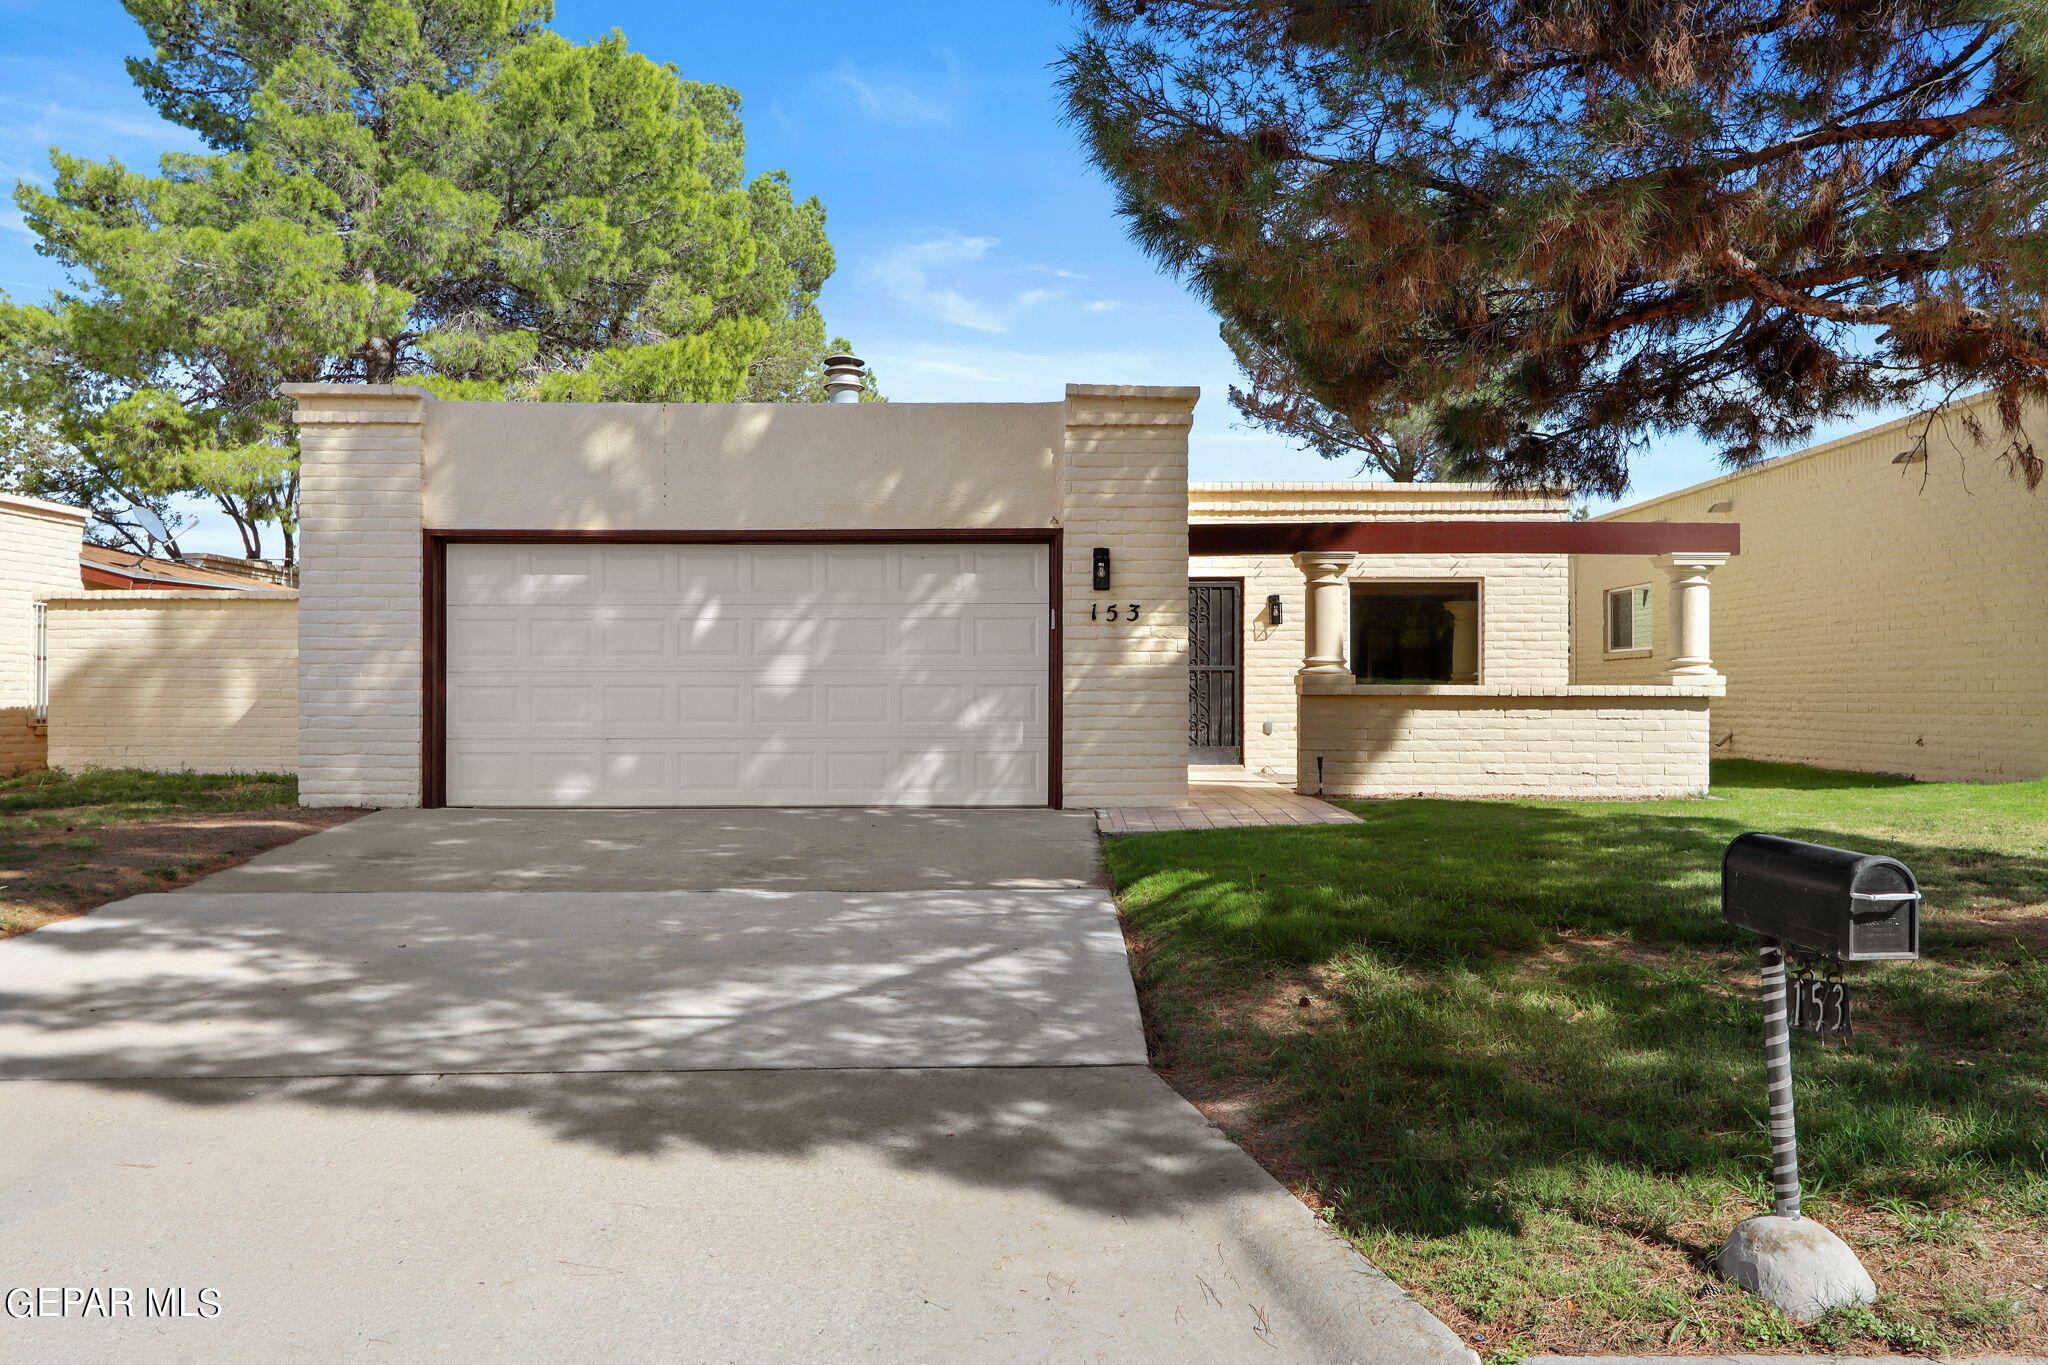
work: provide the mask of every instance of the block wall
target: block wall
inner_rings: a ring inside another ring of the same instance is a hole
[[[49,757],[52,766],[69,770],[112,768],[215,772],[293,772],[297,766],[297,603],[289,592],[261,597],[236,593],[135,591],[52,598],[49,608],[50,678]]]
[[[1072,384],[1067,389],[1061,500],[1063,529],[1063,802],[1070,807],[1183,804],[1187,801],[1188,721],[1187,626],[1188,433],[1197,389]],[[1100,594],[1091,588],[1092,551],[1098,546],[1112,551],[1113,588]],[[1127,618],[1132,603],[1139,607],[1136,622]]]
[[[1322,791],[1331,796],[1525,796],[1658,798],[1704,794],[1708,786],[1707,697],[1644,697],[1311,695],[1302,697],[1301,791],[1317,791],[1317,757],[1322,757]]]
[[[0,774],[45,766],[46,738],[33,721],[34,602],[57,596],[81,591],[79,557],[86,514],[80,510],[12,495],[0,495]]]
[[[301,803],[308,806],[408,807],[421,801],[422,681],[422,391],[392,386],[287,386],[283,391],[298,399],[301,458],[301,574],[299,624],[299,762]]]
[[[1726,699],[1714,707],[1714,753],[1940,780],[2013,780],[2048,775],[2048,485],[2029,490],[2000,457],[2007,440],[1989,403],[1934,421],[1913,417],[1607,516],[1610,521],[1739,521],[1743,551],[1712,575],[1710,618],[1713,662],[1728,679]],[[1603,684],[1654,681],[1671,655],[1665,575],[1643,558],[1581,557],[1574,566],[1576,682]],[[1634,583],[1653,584],[1653,652],[1647,659],[1607,656],[1602,631],[1603,589]],[[2048,419],[2034,411],[2025,422],[2031,441],[2048,451]],[[1926,461],[1894,464],[1896,456],[1916,450],[1924,428]],[[1970,414],[1984,430],[1981,443],[1964,428]]]

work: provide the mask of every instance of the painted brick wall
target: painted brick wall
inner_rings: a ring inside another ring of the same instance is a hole
[[[1956,411],[1929,427],[1927,462],[1899,465],[1893,459],[1913,446],[1925,419],[1909,418],[1616,513],[1603,520],[1740,521],[1743,551],[1714,573],[1711,592],[1712,658],[1728,681],[1728,697],[1714,707],[1715,753],[1945,780],[2013,780],[2048,775],[2048,487],[2029,491],[1997,459],[2004,444],[1995,412],[1982,402],[1975,411],[1987,438],[1977,443]],[[1587,683],[1650,681],[1671,656],[1665,575],[1641,558],[1582,557],[1575,565],[1576,680]],[[1607,658],[1601,633],[1603,588],[1653,583],[1653,654],[1647,659]],[[2037,412],[2027,418],[2031,440],[2048,450],[2048,418]]]
[[[46,755],[45,736],[33,727],[33,603],[55,596],[80,592],[79,558],[85,512],[15,495],[0,494],[0,773],[44,766]]]
[[[1569,566],[1562,557],[1404,555],[1362,555],[1351,565],[1351,578],[1424,581],[1463,580],[1481,583],[1481,680],[1485,683],[1555,685],[1568,681],[1571,637]],[[1403,484],[1358,481],[1302,483],[1198,483],[1190,488],[1190,517],[1194,522],[1260,521],[1467,519],[1564,520],[1569,500],[1548,495],[1502,492],[1482,484]],[[1295,677],[1303,662],[1305,579],[1289,555],[1196,558],[1190,565],[1191,575],[1245,578],[1245,762],[1251,769],[1282,778],[1294,776],[1297,747]],[[1283,624],[1274,628],[1266,619],[1266,597],[1282,596]]]
[[[1188,696],[1186,607],[1188,494],[1186,481],[1188,430],[1198,389],[1072,384],[1067,389],[1062,483],[1063,563],[1063,796],[1068,807],[1181,804],[1187,801]],[[1099,545],[1112,550],[1113,590],[1098,594],[1091,589],[1091,553]],[[1090,617],[1090,607],[1138,603],[1139,622]]]
[[[1190,577],[1243,578],[1243,741],[1245,766],[1255,772],[1287,781],[1293,777],[1296,747],[1296,674],[1303,663],[1305,577],[1288,556],[1205,556],[1190,560]],[[1276,627],[1268,620],[1267,597],[1274,593],[1282,598],[1282,623]],[[1274,733],[1266,734],[1263,727],[1270,723]]]
[[[1321,754],[1324,789],[1330,795],[1387,796],[1423,793],[1457,797],[1528,795],[1644,798],[1698,795],[1708,788],[1707,697],[1443,696],[1309,696],[1302,697],[1301,790],[1316,791],[1315,757]]]
[[[283,392],[297,399],[302,463],[299,640],[299,762],[301,803],[307,806],[413,807],[420,803],[422,647],[422,422],[423,391],[397,386],[286,385]]]
[[[208,591],[77,594],[53,599],[49,607],[50,685],[49,755],[52,766],[67,769],[134,767],[161,771],[290,772],[297,767],[297,603],[289,592],[266,597]]]

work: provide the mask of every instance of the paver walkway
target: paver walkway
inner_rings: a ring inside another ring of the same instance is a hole
[[[1172,830],[1215,829],[1260,826],[1361,823],[1359,817],[1317,798],[1296,793],[1289,787],[1239,768],[1197,767],[1190,769],[1190,804],[1185,807],[1120,807],[1098,811],[1098,829],[1106,835]]]
[[[133,1290],[133,1315],[0,1319],[0,1355],[10,1361],[250,1360],[737,1361],[1471,1362],[1472,1354],[1149,1071],[1113,905],[1097,885],[1091,816],[1053,812],[392,812],[377,813],[176,893],[138,897],[0,946],[0,1092],[16,1141],[0,1145],[0,1257],[12,1285]],[[182,1291],[191,1316],[144,1316],[143,1289]]]

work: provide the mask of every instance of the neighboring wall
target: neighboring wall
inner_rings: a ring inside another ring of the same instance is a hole
[[[2048,774],[2048,486],[2031,491],[1998,459],[2005,442],[1989,401],[1973,400],[1932,424],[1925,463],[1895,464],[1895,457],[1914,448],[1926,418],[1910,418],[1608,515],[1603,521],[1740,521],[1743,549],[1711,578],[1712,658],[1728,681],[1726,699],[1713,705],[1715,754],[1909,775],[1929,780],[2014,780]],[[1666,576],[1643,558],[1584,557],[1575,562],[1575,682],[1645,683],[1659,676],[1671,653]],[[1654,649],[1648,658],[1610,658],[1603,651],[1603,589],[1633,584],[1652,586]],[[2030,439],[2048,451],[2048,423],[2037,412],[2027,420]],[[1986,432],[1980,445],[1963,428],[1970,408]]]
[[[1404,581],[1480,581],[1480,682],[1490,684],[1565,684],[1571,636],[1568,566],[1564,557],[1505,555],[1361,555],[1351,564],[1351,578]],[[1278,777],[1295,773],[1298,742],[1296,680],[1304,655],[1305,577],[1288,555],[1201,557],[1190,563],[1191,576],[1244,579],[1244,741],[1245,766]],[[1568,500],[1550,495],[1503,492],[1482,484],[1404,484],[1361,481],[1291,483],[1201,483],[1190,487],[1190,518],[1193,522],[1467,519],[1562,520],[1568,515]],[[1282,623],[1276,627],[1268,619],[1267,596],[1282,597]]]
[[[79,559],[86,511],[11,494],[0,494],[0,773],[44,766],[46,751],[45,736],[32,725],[33,707],[34,603],[56,595],[77,593],[81,589]]]
[[[159,770],[294,772],[297,766],[296,595],[285,591],[271,595],[146,591],[86,594],[51,598],[49,609],[50,681],[49,762],[62,769],[132,767]]]

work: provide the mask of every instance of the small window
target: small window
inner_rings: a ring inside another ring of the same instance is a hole
[[[1649,586],[1634,586],[1606,591],[1606,648],[1608,652],[1647,652],[1652,648],[1650,590]]]
[[[1352,585],[1351,668],[1357,681],[1375,683],[1442,683],[1471,680],[1477,661],[1477,583],[1387,583],[1366,581]],[[1458,634],[1460,617],[1475,638],[1459,641]],[[1468,672],[1462,679],[1454,674],[1460,665]],[[1454,611],[1459,604],[1468,604],[1468,610]]]

